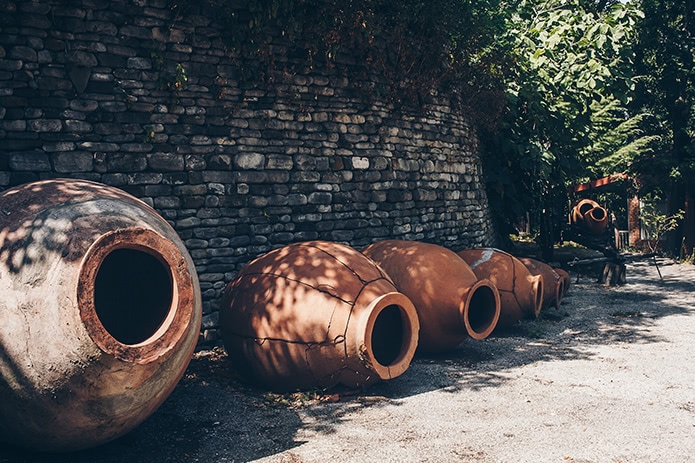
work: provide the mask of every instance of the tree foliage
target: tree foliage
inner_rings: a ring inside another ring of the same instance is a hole
[[[645,19],[640,28],[639,43],[639,69],[642,76],[636,93],[635,110],[648,110],[656,117],[662,129],[654,131],[667,141],[661,152],[654,155],[667,159],[665,167],[670,170],[671,178],[677,181],[691,176],[695,171],[695,148],[692,143],[695,132],[695,67],[694,59],[695,47],[695,8],[687,2],[668,0],[642,0],[642,7],[645,12]],[[649,156],[644,160],[650,162],[654,157]]]
[[[176,0],[173,4],[180,14],[188,14],[191,10],[208,7],[214,8],[218,18],[226,24],[227,37],[233,51],[239,55],[253,58],[256,67],[247,69],[257,85],[260,81],[272,82],[276,74],[291,74],[297,70],[288,67],[288,63],[275,63],[273,55],[266,46],[266,40],[273,35],[285,38],[293,56],[303,56],[304,70],[320,65],[346,75],[368,96],[377,96],[396,105],[420,106],[435,94],[446,94],[462,107],[469,108],[481,124],[496,120],[504,102],[502,73],[510,67],[504,63],[507,55],[499,49],[497,38],[504,33],[506,12],[501,0],[406,0],[395,2],[383,0],[206,0],[202,3],[191,0]]]
[[[502,235],[522,216],[563,215],[568,205],[565,192],[569,184],[619,172],[634,174],[648,171],[655,180],[668,178],[680,189],[695,172],[693,103],[695,99],[693,55],[695,16],[691,3],[674,0],[405,0],[397,2],[381,0],[171,0],[181,15],[192,9],[214,7],[218,18],[226,23],[231,48],[238,56],[250,58],[244,66],[256,85],[296,72],[287,62],[277,64],[266,42],[269,36],[285,37],[292,56],[304,56],[304,72],[320,64],[348,76],[368,102],[373,96],[397,105],[420,106],[434,95],[445,93],[471,115],[479,130],[489,199]]]
[[[677,253],[683,245],[686,254],[691,254],[695,243],[695,151],[695,30],[695,7],[692,3],[675,0],[640,0],[640,6],[644,13],[644,19],[639,25],[636,47],[637,53],[637,69],[640,75],[631,109],[633,114],[650,113],[649,124],[644,126],[645,132],[656,141],[647,149],[634,156],[630,170],[638,178],[645,193],[657,188],[664,191],[667,202],[667,215],[676,217],[679,210],[686,211],[676,232],[669,235],[669,249]]]
[[[614,106],[628,102],[633,85],[631,35],[634,27],[640,16],[640,11],[628,4],[608,2],[598,3],[575,0],[522,0],[509,20],[505,37],[515,58],[516,68],[506,84],[508,100],[507,110],[497,130],[483,134],[486,151],[486,173],[493,210],[501,211],[497,226],[512,230],[513,222],[521,213],[529,211],[538,215],[552,213],[561,216],[566,205],[565,191],[568,183],[585,179],[591,174],[585,150],[596,140],[596,116],[605,105]],[[612,122],[599,128],[604,131],[613,130]]]

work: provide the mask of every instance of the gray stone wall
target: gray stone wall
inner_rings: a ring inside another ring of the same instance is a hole
[[[254,85],[247,75],[253,63],[230,52],[212,15],[174,16],[166,0],[0,1],[0,189],[38,179],[58,177],[86,178],[122,188],[149,203],[171,223],[185,242],[197,266],[203,294],[205,315],[201,341],[211,343],[217,341],[217,311],[222,290],[247,261],[272,249],[293,242],[319,239],[347,243],[359,249],[379,239],[406,239],[433,242],[453,249],[491,244],[493,235],[474,134],[464,114],[455,113],[442,97],[418,112],[399,109],[357,90],[373,83],[352,80],[344,67],[360,65],[345,58],[345,66],[306,66],[306,57],[292,57],[280,38],[269,37],[267,46],[276,64],[273,73],[257,77],[265,85]]]

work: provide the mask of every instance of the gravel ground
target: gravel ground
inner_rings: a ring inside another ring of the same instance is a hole
[[[245,386],[228,370],[224,352],[217,350],[197,352],[184,378],[169,399],[145,423],[121,439],[101,447],[67,455],[42,455],[0,446],[0,463],[37,462],[257,462],[269,463],[334,462],[679,462],[690,461],[695,454],[695,366],[692,343],[695,339],[695,267],[661,259],[662,282],[651,261],[637,261],[628,265],[628,284],[609,288],[577,275],[560,309],[549,309],[537,320],[522,323],[512,331],[497,333],[483,341],[466,341],[454,351],[437,357],[417,356],[405,375],[358,393],[347,391],[278,395]]]

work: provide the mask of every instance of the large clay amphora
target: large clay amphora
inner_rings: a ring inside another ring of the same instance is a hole
[[[220,310],[220,322],[225,347],[234,368],[250,382],[275,391],[286,391],[342,385],[353,388],[361,388],[381,380],[389,380],[403,374],[409,366],[417,346],[419,324],[413,303],[395,288],[388,276],[373,262],[358,251],[346,245],[322,241],[294,243],[272,251],[250,262],[226,288]]]
[[[524,257],[518,258],[528,269],[531,274],[536,275],[542,275],[544,280],[543,303],[542,307],[545,309],[551,307],[559,308],[565,293],[565,280],[547,263],[532,258]]]
[[[532,275],[523,263],[509,253],[493,248],[477,248],[461,250],[457,254],[467,262],[478,278],[486,278],[491,280],[499,290],[501,305],[500,315],[498,326],[508,327],[525,318],[538,318],[542,307],[544,282],[542,275]]]
[[[0,439],[41,451],[69,451],[102,444],[130,431],[155,411],[175,387],[187,367],[199,336],[201,316],[201,296],[193,262],[177,234],[155,211],[137,199],[115,188],[80,180],[53,180],[27,184],[0,193]]]
[[[500,312],[500,301],[498,291],[489,279],[478,279],[466,262],[453,251],[438,245],[413,241],[393,240],[385,240],[373,244],[364,249],[363,253],[376,262],[393,280],[397,288],[413,301],[420,320],[420,335],[418,351],[423,352],[441,352],[453,349],[468,337],[478,340],[488,337],[496,326]]]

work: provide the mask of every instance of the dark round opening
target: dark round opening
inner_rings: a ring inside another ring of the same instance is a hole
[[[589,211],[595,207],[593,204],[589,203],[583,203],[583,204],[579,206],[579,211],[582,216],[586,215]]]
[[[130,345],[141,343],[154,335],[166,319],[171,307],[173,296],[172,278],[168,269],[161,261],[151,254],[139,250],[122,248],[110,252],[103,260],[96,276],[94,288],[94,301],[95,311],[102,325],[111,336],[123,344]]]
[[[496,309],[496,300],[494,292],[489,286],[479,286],[471,297],[468,309],[468,321],[472,330],[477,333],[482,333],[486,331],[494,321]]]
[[[592,217],[596,220],[602,220],[606,215],[605,209],[596,207],[591,210],[591,213]]]
[[[384,308],[378,315],[374,324],[371,337],[372,351],[375,359],[380,365],[389,366],[399,358],[403,346],[404,338],[404,321],[400,306],[395,305],[391,305]]]

